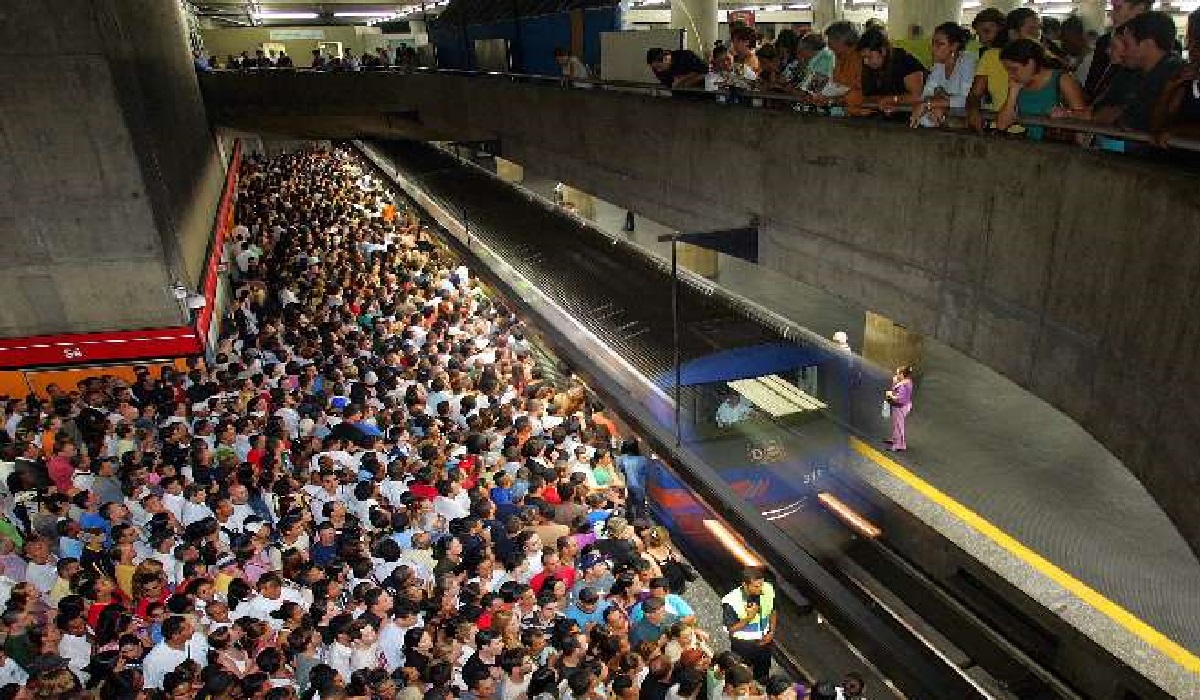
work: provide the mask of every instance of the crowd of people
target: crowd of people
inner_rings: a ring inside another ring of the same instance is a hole
[[[484,293],[475,278],[343,151],[311,150],[244,161],[228,251],[236,293],[212,361],[190,360],[187,370],[141,368],[131,382],[107,374],[5,403],[0,529],[0,697],[69,700],[313,699],[430,700],[795,700],[862,696],[862,678],[850,675],[836,688],[772,674],[770,648],[778,623],[773,594],[761,571],[750,569],[722,604],[725,629],[703,630],[685,594],[695,574],[645,512],[644,472],[650,459],[580,383],[544,374],[517,317]]]
[[[987,128],[1022,132],[1032,139],[1074,140],[1120,152],[1137,147],[1118,138],[1093,139],[1042,124],[1022,128],[1020,122],[1031,118],[1080,120],[1107,127],[1152,133],[1154,146],[1166,146],[1171,136],[1192,137],[1200,134],[1200,9],[1189,16],[1187,30],[1188,60],[1184,60],[1173,17],[1153,8],[1153,0],[1113,0],[1112,29],[1094,38],[1075,15],[1061,22],[1022,6],[1005,15],[992,7],[980,11],[968,29],[951,20],[935,27],[930,39],[931,66],[893,43],[880,23],[872,21],[862,31],[849,21],[834,22],[821,33],[784,30],[771,42],[761,44],[753,27],[734,25],[728,45],[718,42],[707,61],[689,50],[649,49],[645,61],[664,86],[736,93],[744,91],[776,92],[794,96],[799,107],[855,116],[873,115],[906,120],[914,127],[965,126],[981,131]]]
[[[365,51],[360,54],[349,48],[339,52],[319,49],[312,49],[309,67],[312,70],[341,72],[345,71],[380,70],[395,68],[409,68],[417,65],[417,53],[415,49],[401,44],[394,49],[379,46],[373,51]],[[223,64],[216,55],[210,55],[198,49],[193,51],[194,64],[198,72],[209,72],[220,69],[237,71],[282,70],[293,69],[297,67],[292,58],[282,49],[257,49],[252,56],[248,50],[235,54],[229,54]]]

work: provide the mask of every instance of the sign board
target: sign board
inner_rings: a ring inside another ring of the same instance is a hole
[[[727,15],[727,23],[731,26],[737,23],[741,23],[751,27],[755,27],[755,11],[749,10],[730,10]]]
[[[307,40],[322,40],[326,37],[323,29],[270,29],[270,41]]]

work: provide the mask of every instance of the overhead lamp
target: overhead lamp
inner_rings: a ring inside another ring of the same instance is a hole
[[[306,20],[317,19],[320,13],[312,12],[255,12],[255,18],[263,20]]]
[[[363,11],[350,11],[346,12],[335,12],[333,17],[342,18],[386,18],[396,16],[395,13]]]

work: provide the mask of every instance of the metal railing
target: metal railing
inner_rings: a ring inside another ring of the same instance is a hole
[[[830,115],[827,108],[815,107],[801,97],[776,92],[736,89],[707,90],[696,88],[668,88],[659,83],[591,78],[567,78],[551,75],[441,68],[388,66],[352,71],[332,71],[303,67],[279,68],[217,69],[212,73],[272,75],[294,73],[326,73],[333,75],[352,73],[380,74],[385,73],[436,75],[497,80],[574,89],[584,86],[606,90],[635,92],[656,97],[689,96],[695,99],[703,98],[735,108],[804,107],[806,114],[822,114],[830,118],[862,119],[864,117]],[[1040,127],[1142,144],[1155,144],[1155,137],[1151,133],[1098,124],[1084,120],[1025,116],[1018,119],[1016,124],[1023,127]],[[1162,141],[1167,149],[1200,153],[1200,139],[1170,136]],[[947,116],[960,121],[968,115],[965,109],[948,110]],[[883,113],[883,105],[864,101],[860,108]],[[888,106],[888,111],[896,113],[912,112],[911,105]],[[976,133],[972,129],[943,126],[930,129]],[[985,129],[984,134],[1010,136],[996,129]],[[984,118],[994,118],[996,112],[984,110]]]

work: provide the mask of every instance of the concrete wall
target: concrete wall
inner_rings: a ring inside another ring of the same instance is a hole
[[[207,84],[211,105],[232,122],[285,111],[346,116],[415,109],[420,127],[443,136],[500,139],[502,155],[675,228],[686,231],[745,224],[754,213],[762,217],[761,263],[936,338],[994,368],[1075,418],[1135,472],[1193,544],[1200,546],[1200,466],[1193,449],[1200,432],[1200,406],[1185,378],[1200,370],[1200,324],[1191,303],[1200,293],[1200,189],[1196,178],[1174,170],[1073,148],[952,133],[917,131],[861,121],[806,118],[789,112],[731,109],[708,103],[433,75],[325,76],[254,83],[233,75]]]
[[[183,317],[169,290],[173,278],[194,286],[199,280],[222,178],[187,49],[184,22],[177,3],[158,0],[62,0],[50,12],[40,0],[6,0],[0,14],[0,126],[0,180],[6,192],[0,199],[0,238],[8,253],[0,258],[0,335],[8,336],[148,327],[179,323]]]

